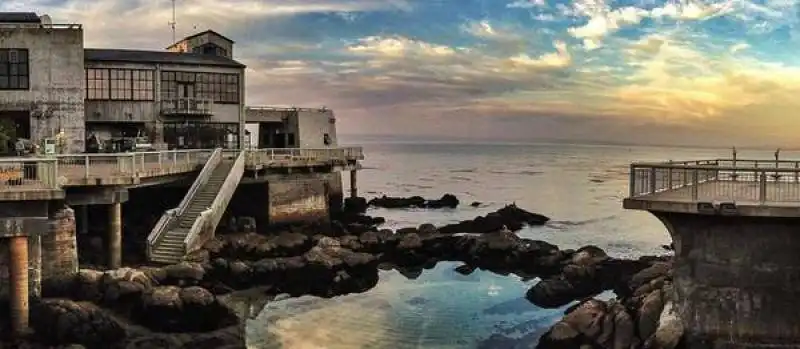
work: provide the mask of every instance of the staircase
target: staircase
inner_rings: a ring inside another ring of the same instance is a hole
[[[219,192],[227,177],[229,172],[233,165],[234,160],[222,160],[213,170],[208,180],[195,195],[182,215],[178,217],[174,228],[167,230],[157,248],[153,250],[150,260],[155,262],[172,263],[180,262],[186,253],[184,242],[195,222],[202,212],[211,207],[214,200]]]
[[[148,238],[148,258],[151,262],[164,263],[177,263],[183,260],[186,254],[191,252],[198,248],[211,237],[235,190],[244,171],[245,152],[241,152],[232,156],[224,156],[221,149],[217,149],[208,161],[181,203],[179,207],[165,212]]]

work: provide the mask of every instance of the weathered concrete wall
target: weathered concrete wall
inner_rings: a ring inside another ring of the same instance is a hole
[[[800,294],[800,218],[773,218],[699,215],[670,213],[655,213],[669,230],[675,244],[675,292],[688,337],[692,348],[797,348],[797,341],[800,336],[800,316],[796,304]]]
[[[42,246],[42,277],[46,279],[63,275],[67,275],[76,273],[78,269],[78,256],[76,234],[77,230],[74,210],[65,205],[53,210],[49,219],[49,228],[47,233],[42,236],[41,244]]]
[[[327,184],[324,180],[316,179],[288,178],[280,180],[272,180],[268,182],[269,208],[269,223],[275,225],[323,220],[329,218]]]
[[[30,88],[26,90],[8,90],[0,91],[0,111],[24,111],[30,113],[31,135],[32,140],[38,143],[41,139],[56,136],[61,129],[65,134],[67,152],[82,152],[84,148],[84,95],[84,86],[85,76],[84,69],[83,32],[81,28],[26,28],[4,27],[0,29],[0,48],[29,49],[29,59]]]
[[[338,144],[337,139],[335,125],[335,118],[332,110],[317,110],[309,111],[305,110],[298,112],[298,116],[297,120],[299,147],[310,148],[319,148],[334,147]],[[327,134],[331,144],[324,145],[324,135]]]

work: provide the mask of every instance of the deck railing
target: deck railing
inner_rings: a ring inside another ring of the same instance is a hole
[[[631,198],[643,198],[667,192],[673,198],[697,201],[707,201],[724,200],[728,201],[785,202],[800,202],[800,161],[790,160],[716,159],[695,161],[652,163],[633,163],[630,169],[630,190],[629,194]]]
[[[21,158],[10,158],[8,159],[0,159],[0,191],[44,190],[54,190],[59,188],[60,186],[57,180],[58,167],[58,163],[56,159],[41,158],[33,158],[29,159]]]
[[[249,166],[256,165],[268,165],[272,163],[310,161],[328,162],[335,161],[347,161],[360,160],[364,159],[362,147],[343,147],[341,148],[282,148],[254,149],[249,151],[247,155],[247,163]]]
[[[26,157],[0,158],[0,191],[50,190],[72,185],[94,185],[98,179],[113,178],[140,178],[167,175],[194,171],[201,165],[205,164],[214,149],[193,149],[191,150],[176,150],[126,153],[80,154],[67,154],[48,157]],[[364,159],[362,147],[344,147],[340,148],[302,148],[254,149],[246,151],[246,166],[296,163],[302,165],[313,165],[317,162],[322,163],[335,163],[350,162]],[[224,150],[222,156],[234,158],[239,155],[240,150]]]

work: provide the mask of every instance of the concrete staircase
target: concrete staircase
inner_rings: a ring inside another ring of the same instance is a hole
[[[222,159],[214,168],[205,183],[199,186],[197,192],[190,199],[186,207],[181,214],[174,217],[161,235],[150,248],[149,258],[151,262],[164,263],[179,263],[186,254],[186,237],[192,232],[192,227],[203,212],[211,207],[223,187],[234,164],[235,160],[231,159]],[[223,193],[223,195],[232,195],[232,193]]]

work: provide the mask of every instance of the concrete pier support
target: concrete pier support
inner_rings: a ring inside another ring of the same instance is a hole
[[[108,265],[109,269],[116,269],[121,267],[122,255],[122,204],[118,202],[109,205],[109,227],[107,243],[108,241]]]
[[[353,199],[354,198],[358,196],[357,183],[357,170],[353,169],[355,170],[350,170],[350,195]]]
[[[777,349],[800,348],[800,312],[796,311],[800,292],[800,218],[764,217],[653,212],[667,226],[675,245],[675,261],[674,278],[676,302],[683,320],[689,348],[734,349]]]
[[[28,331],[29,323],[29,294],[28,253],[28,236],[15,236],[8,238],[9,247],[10,305],[10,316],[13,334],[20,335]]]
[[[89,219],[89,205],[83,205],[79,207],[80,217],[80,225],[79,223],[80,229],[80,234],[84,236],[88,235]]]

